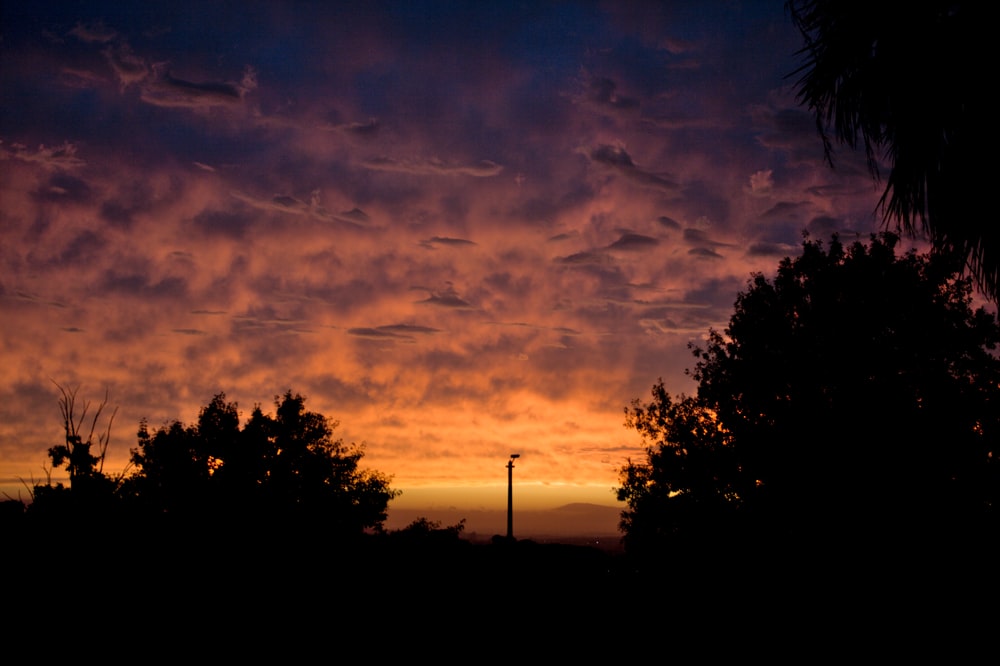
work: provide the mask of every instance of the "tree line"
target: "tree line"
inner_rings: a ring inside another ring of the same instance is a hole
[[[217,523],[220,519],[229,524],[276,524],[282,521],[321,521],[326,535],[344,537],[383,527],[389,502],[401,492],[390,487],[391,478],[381,472],[361,467],[364,447],[333,437],[338,423],[305,408],[305,397],[290,390],[274,399],[274,414],[265,413],[258,403],[242,425],[238,405],[219,392],[201,409],[196,423],[187,426],[178,420],[153,430],[142,420],[127,469],[115,475],[103,470],[113,413],[103,431],[95,429],[107,405],[107,397],[89,416],[90,404],[77,405],[77,390],[58,386],[66,441],[47,450],[51,469],[65,468],[70,484],[46,482],[32,486],[32,500],[26,509],[29,519],[88,519],[121,517],[178,524]]]

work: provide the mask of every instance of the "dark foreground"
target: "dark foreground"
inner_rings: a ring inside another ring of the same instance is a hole
[[[359,650],[378,663],[399,658],[436,655],[446,661],[493,661],[491,656],[517,654],[553,659],[623,657],[634,651],[693,657],[766,655],[808,661],[820,655],[854,658],[860,650],[893,659],[940,649],[951,663],[972,655],[972,648],[997,637],[998,548],[990,539],[974,537],[939,544],[793,543],[682,549],[647,562],[588,546],[501,539],[478,544],[460,539],[400,539],[386,534],[336,542],[289,525],[267,529],[129,530],[114,527],[8,531],[3,549],[8,635],[19,636],[19,627],[54,629],[52,650],[72,649],[75,635],[79,649],[141,649],[134,657],[174,658],[187,655],[230,661],[253,657],[287,663],[329,659]]]

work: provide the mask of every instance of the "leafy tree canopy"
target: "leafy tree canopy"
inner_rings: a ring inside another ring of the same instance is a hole
[[[897,237],[887,233],[846,247],[835,236],[828,246],[806,239],[801,256],[782,261],[773,280],[757,273],[738,297],[726,331],[710,331],[706,345],[691,347],[697,362],[690,374],[698,383],[697,395],[672,397],[658,383],[648,404],[636,400],[626,412],[626,425],[640,433],[648,445],[646,459],[622,467],[618,497],[629,505],[621,520],[626,542],[637,549],[712,530],[745,529],[783,535],[926,530],[939,525],[995,520],[1000,490],[1000,363],[995,352],[1000,336],[996,316],[972,306],[970,281],[956,278],[956,265],[944,255],[896,254]]]
[[[328,528],[347,534],[358,533],[367,528],[382,528],[389,501],[399,494],[389,487],[389,478],[378,472],[360,468],[363,448],[332,437],[338,423],[305,408],[305,398],[289,391],[274,401],[275,416],[265,414],[258,404],[241,431],[237,404],[228,402],[224,394],[218,394],[201,410],[197,424],[186,426],[177,421],[151,433],[146,423],[140,425],[137,448],[132,450],[132,461],[137,471],[126,483],[126,491],[135,504],[156,513],[179,515],[200,515],[222,513],[230,517],[322,518]]]

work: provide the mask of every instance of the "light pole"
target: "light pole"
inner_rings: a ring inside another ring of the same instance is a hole
[[[513,540],[512,498],[512,472],[514,465],[513,463],[514,459],[519,458],[521,454],[511,454],[506,467],[508,471],[508,486],[507,509],[507,540]]]

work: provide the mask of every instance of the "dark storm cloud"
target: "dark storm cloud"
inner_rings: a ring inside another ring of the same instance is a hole
[[[395,324],[393,325],[379,326],[377,330],[406,335],[424,335],[437,333],[441,330],[433,327],[405,324]]]
[[[371,217],[359,208],[354,208],[352,209],[338,214],[334,214],[331,216],[335,219],[359,226],[366,227],[371,225]]]
[[[667,216],[661,216],[657,218],[657,222],[662,226],[668,229],[677,230],[681,230],[681,224],[675,220]]]
[[[768,221],[782,221],[790,219],[801,219],[806,213],[811,205],[807,202],[779,201],[759,216],[761,220]]]
[[[602,251],[596,251],[595,250],[578,252],[564,257],[558,257],[553,260],[560,264],[572,266],[585,266],[606,265],[612,263],[612,259]]]
[[[629,181],[641,186],[668,193],[672,193],[678,190],[678,184],[672,180],[657,174],[638,168],[634,163],[630,155],[621,147],[604,144],[591,149],[588,154],[591,161],[606,167],[622,175]]]
[[[688,251],[689,255],[699,258],[710,259],[723,259],[724,256],[711,249],[702,247],[698,248],[694,248]]]
[[[401,335],[388,331],[379,330],[378,328],[351,328],[346,331],[349,335],[366,338],[381,339],[389,338],[390,339],[412,339],[412,336]]]
[[[423,300],[418,301],[418,303],[452,309],[475,309],[472,304],[459,296],[456,290],[450,284],[446,288],[440,291],[430,291],[430,296]]]
[[[477,246],[475,242],[468,240],[459,238],[443,237],[434,236],[428,239],[420,241],[420,245],[428,248],[432,248],[437,245],[457,247],[462,247]]]
[[[591,75],[583,73],[585,92],[580,96],[582,101],[588,103],[594,108],[600,110],[627,111],[639,108],[640,104],[638,99],[618,94],[616,82],[609,78]]]
[[[712,239],[706,231],[694,228],[685,228],[683,236],[686,243],[714,247],[733,247],[733,244]]]
[[[822,239],[826,238],[835,233],[846,231],[850,229],[849,225],[845,224],[844,220],[827,216],[818,216],[809,221],[806,228],[809,233],[813,236]]]
[[[241,105],[246,94],[257,87],[255,72],[249,68],[245,71],[241,82],[192,82],[175,77],[168,71],[161,71],[154,68],[152,77],[142,85],[141,99],[150,104],[163,107],[204,108]]]
[[[347,331],[350,335],[359,337],[382,340],[384,339],[408,341],[414,341],[419,335],[428,335],[440,332],[440,330],[430,327],[401,324],[391,325],[365,328],[352,328]]]
[[[754,124],[762,129],[756,139],[767,148],[789,150],[798,159],[806,158],[811,152],[815,158],[817,150],[821,151],[823,147],[815,142],[816,130],[815,118],[805,110],[798,108],[785,107],[781,108],[760,105],[753,108],[751,112]]]
[[[550,242],[560,242],[575,239],[579,237],[579,232],[575,231],[570,232],[562,233],[549,237],[548,240]]]
[[[635,165],[629,154],[623,148],[604,144],[592,149],[589,154],[592,161],[618,169],[634,169]]]
[[[608,246],[609,250],[642,251],[647,250],[655,247],[659,245],[659,240],[655,238],[639,234],[629,233],[625,233],[617,240]]]

